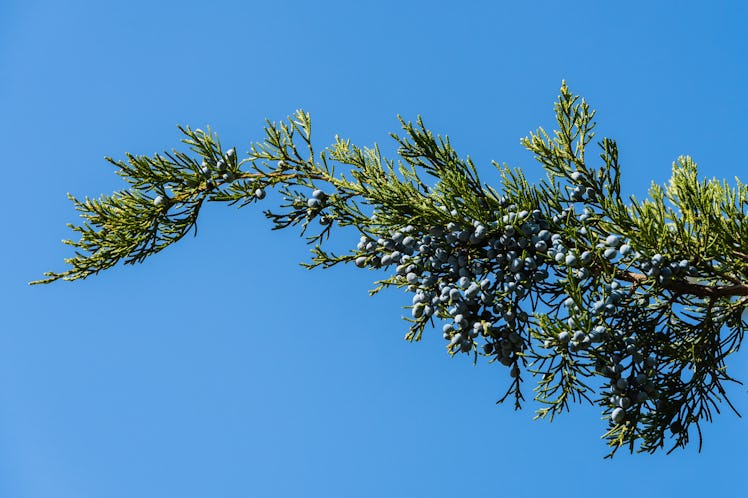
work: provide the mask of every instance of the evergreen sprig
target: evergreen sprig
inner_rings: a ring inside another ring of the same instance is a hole
[[[511,396],[517,409],[523,404],[523,374],[536,377],[535,398],[541,405],[537,416],[551,419],[581,400],[598,404],[607,420],[610,457],[620,448],[651,453],[670,445],[669,451],[686,445],[695,431],[701,448],[701,426],[727,402],[725,382],[739,382],[727,373],[727,357],[740,349],[746,325],[744,313],[748,299],[748,186],[736,179],[736,187],[716,180],[699,180],[696,164],[687,156],[674,162],[672,179],[664,186],[653,184],[646,199],[622,198],[617,144],[607,137],[597,143],[599,154],[591,160],[586,153],[594,137],[594,110],[563,83],[555,109],[557,130],[551,134],[541,129],[521,141],[547,172],[546,179],[531,185],[521,170],[494,164],[503,178],[500,187],[483,184],[473,161],[459,157],[447,138],[433,135],[420,118],[414,123],[401,120],[403,135],[391,135],[399,146],[397,161],[385,158],[378,147],[360,148],[341,138],[317,155],[312,146],[310,116],[300,110],[284,123],[267,122],[264,141],[253,144],[247,157],[239,160],[235,148],[224,150],[213,132],[180,128],[191,154],[174,150],[150,157],[129,155],[124,162],[110,159],[130,188],[98,199],[72,199],[84,222],[71,228],[81,235],[78,241],[64,241],[77,250],[64,273],[51,272],[32,284],[82,279],[120,263],[137,264],[195,229],[200,208],[207,199],[245,206],[263,201],[268,189],[276,189],[282,200],[278,208],[264,211],[276,230],[298,226],[312,248],[312,259],[305,266],[326,268],[345,262],[383,274],[372,293],[387,287],[400,287],[413,294],[406,339],[418,341],[426,330],[440,324],[449,355],[483,356],[508,368],[510,382],[503,400]],[[357,247],[337,256],[328,248],[333,231],[340,227],[352,227],[361,237]]]

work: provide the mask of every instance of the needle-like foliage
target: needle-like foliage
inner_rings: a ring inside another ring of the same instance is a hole
[[[47,274],[35,284],[86,278],[121,262],[136,264],[182,238],[194,228],[204,201],[222,201],[243,206],[263,202],[269,189],[276,189],[282,200],[278,207],[264,212],[276,229],[298,226],[312,247],[311,268],[348,263],[383,274],[372,293],[387,287],[401,287],[412,294],[406,339],[416,341],[436,325],[441,331],[450,355],[482,356],[505,367],[509,376],[507,394],[518,409],[524,399],[524,380],[535,378],[534,397],[541,406],[537,416],[551,419],[581,400],[600,405],[606,423],[605,437],[613,455],[618,448],[648,452],[685,446],[695,433],[701,446],[701,425],[728,403],[724,383],[737,381],[728,374],[727,357],[740,348],[746,325],[744,312],[748,298],[748,187],[736,178],[736,187],[713,180],[699,180],[695,163],[687,156],[674,162],[671,182],[663,186],[653,185],[646,200],[621,197],[617,142],[604,137],[588,155],[594,135],[594,111],[564,84],[555,107],[557,130],[551,134],[541,129],[521,141],[545,170],[548,178],[532,186],[520,170],[497,165],[503,180],[500,186],[484,185],[473,162],[458,155],[447,138],[432,135],[420,119],[413,123],[401,120],[403,135],[392,135],[399,146],[397,160],[385,158],[378,148],[360,148],[341,138],[320,154],[313,152],[310,116],[300,110],[285,123],[267,123],[264,141],[252,145],[247,157],[240,158],[234,148],[224,150],[213,132],[180,127],[190,152],[171,151],[151,157],[129,155],[122,162],[110,159],[130,188],[98,199],[72,200],[85,222],[72,228],[81,238],[66,242],[77,250],[65,272]],[[361,236],[358,245],[339,256],[329,250],[331,234],[349,226]]]

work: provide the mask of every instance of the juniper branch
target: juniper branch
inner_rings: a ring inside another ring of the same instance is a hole
[[[378,147],[360,148],[341,138],[317,155],[312,144],[310,115],[299,111],[283,123],[266,123],[264,141],[253,144],[246,157],[239,159],[235,148],[223,149],[214,132],[179,127],[189,152],[174,150],[151,156],[127,155],[124,161],[109,160],[130,188],[96,199],[70,197],[84,221],[71,227],[81,238],[65,242],[76,249],[64,272],[51,272],[32,284],[84,279],[119,263],[138,264],[195,230],[203,202],[225,202],[243,207],[263,202],[269,189],[278,191],[279,207],[264,211],[276,230],[297,227],[313,249],[309,268],[351,263],[384,275],[372,292],[395,286],[413,294],[406,338],[417,342],[426,330],[441,323],[448,354],[487,358],[508,368],[508,387],[500,401],[513,396],[516,408],[522,407],[523,370],[538,379],[534,398],[543,405],[537,416],[552,419],[578,402],[598,403],[607,419],[610,456],[623,446],[632,451],[656,452],[671,440],[671,450],[688,444],[693,426],[701,446],[701,422],[710,420],[723,400],[732,408],[724,384],[738,381],[727,374],[727,357],[739,350],[747,325],[744,313],[748,300],[748,225],[748,187],[736,178],[736,189],[716,180],[699,181],[696,164],[687,156],[674,162],[672,180],[664,186],[652,185],[647,200],[623,199],[620,189],[621,170],[616,142],[608,137],[598,142],[599,155],[591,160],[587,153],[594,137],[595,111],[564,84],[555,106],[557,130],[550,134],[541,128],[521,141],[548,174],[539,184],[529,184],[522,170],[494,164],[503,178],[499,186],[484,185],[473,161],[459,157],[447,138],[432,134],[419,117],[414,124],[400,119],[403,135],[391,135],[399,146],[396,160],[385,158]],[[329,248],[333,234],[348,227],[362,236],[357,248],[338,254]]]

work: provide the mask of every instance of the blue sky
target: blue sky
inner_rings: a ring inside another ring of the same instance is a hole
[[[376,275],[350,267],[310,272],[297,265],[309,255],[297,233],[273,231],[259,211],[216,205],[204,209],[198,238],[188,238],[138,267],[120,267],[83,282],[27,287],[46,270],[61,270],[69,251],[59,241],[72,235],[65,226],[77,217],[65,194],[97,196],[123,187],[103,157],[123,158],[126,152],[149,154],[179,145],[176,125],[211,126],[241,152],[260,137],[265,117],[278,121],[300,107],[311,112],[318,149],[330,144],[336,133],[364,146],[379,142],[385,151],[394,150],[387,133],[396,130],[398,113],[410,120],[421,114],[432,131],[449,134],[456,149],[479,164],[486,180],[496,178],[489,165],[491,159],[525,168],[531,178],[540,171],[518,140],[539,126],[552,127],[552,105],[563,78],[598,110],[599,134],[619,140],[625,192],[643,197],[651,181],[666,182],[677,155],[692,154],[704,176],[732,179],[745,172],[747,37],[744,23],[748,10],[743,2],[337,2],[146,2],[8,1],[0,2],[0,140],[4,162],[2,317],[0,328],[0,498],[249,497],[578,496],[743,496],[747,491],[743,453],[748,441],[745,422],[727,411],[706,427],[703,453],[693,447],[667,457],[619,454],[613,461],[602,460],[604,424],[597,409],[581,406],[552,423],[532,421],[532,405],[520,412],[495,404],[507,378],[497,366],[449,358],[436,331],[419,344],[406,343],[400,314],[409,297],[395,290],[371,299],[366,293]],[[729,363],[734,375],[748,381],[748,358],[742,352]],[[734,405],[748,413],[745,387],[731,388]]]

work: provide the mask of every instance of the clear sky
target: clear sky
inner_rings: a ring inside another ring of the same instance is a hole
[[[126,152],[150,154],[179,145],[176,124],[215,128],[225,144],[246,152],[250,141],[260,139],[265,117],[278,121],[300,107],[311,112],[318,149],[331,143],[335,134],[392,151],[388,132],[397,130],[397,114],[413,120],[420,113],[433,131],[449,134],[458,152],[473,157],[488,181],[494,179],[490,159],[522,167],[534,178],[539,168],[518,141],[537,126],[552,127],[552,106],[563,78],[598,110],[599,133],[619,140],[625,193],[643,196],[651,181],[666,182],[677,155],[692,154],[704,176],[746,180],[748,9],[741,1],[615,2],[266,1],[158,2],[2,0],[0,4],[0,132],[4,170],[0,344],[0,498],[575,496],[747,497],[745,466],[748,425],[727,410],[706,428],[703,453],[694,446],[667,457],[619,453],[613,461],[603,460],[605,426],[598,409],[581,406],[552,423],[533,421],[533,405],[520,412],[494,404],[506,386],[506,372],[493,365],[449,358],[437,330],[417,345],[402,340],[407,325],[399,318],[410,297],[395,290],[371,299],[366,292],[378,275],[351,267],[309,272],[298,265],[309,253],[295,232],[273,232],[260,211],[213,204],[204,210],[198,238],[189,237],[138,267],[119,267],[86,281],[29,287],[46,270],[61,270],[70,249],[60,244],[77,216],[65,194],[99,196],[124,186],[103,157],[123,158]],[[748,381],[748,358],[744,351],[729,362],[734,375]],[[735,406],[748,413],[746,387],[730,389]]]

